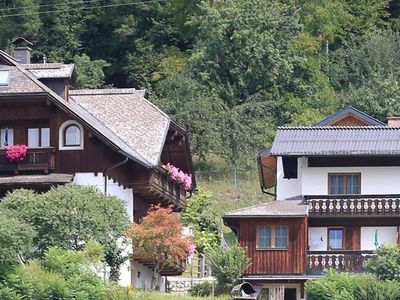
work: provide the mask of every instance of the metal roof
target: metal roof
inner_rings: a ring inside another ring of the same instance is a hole
[[[317,123],[313,126],[324,126],[329,124],[348,115],[353,115],[359,118],[372,125],[373,126],[386,126],[386,124],[378,120],[359,110],[353,107],[349,106],[337,112]]]
[[[379,126],[340,126],[336,127],[332,126],[320,127],[306,126],[308,127],[278,127],[271,151],[271,155],[282,156],[315,156],[344,155],[348,156],[357,155],[400,155],[400,128]]]
[[[74,64],[49,63],[41,63],[39,64],[22,64],[22,68],[23,67],[28,70],[35,75],[36,78],[41,79],[47,79],[66,78],[71,79],[73,75],[74,69]]]
[[[247,207],[224,213],[223,218],[239,218],[243,217],[247,218],[252,217],[256,218],[281,217],[303,217],[307,216],[308,208],[302,200],[278,200],[264,203]]]

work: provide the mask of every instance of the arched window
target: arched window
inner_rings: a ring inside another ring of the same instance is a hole
[[[79,127],[75,125],[70,125],[64,129],[64,146],[80,146],[81,136],[81,132]]]
[[[83,146],[84,138],[83,140],[84,135],[83,128],[78,122],[72,120],[64,122],[60,127],[59,132],[59,150],[82,150],[84,145]]]

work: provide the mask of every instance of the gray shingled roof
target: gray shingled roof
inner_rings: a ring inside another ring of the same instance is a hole
[[[74,69],[74,64],[49,63],[44,63],[46,64],[41,63],[43,64],[24,64],[21,66],[28,70],[35,75],[35,77],[39,79],[60,78],[72,78],[73,73]]]
[[[7,86],[0,86],[0,94],[8,94],[29,93],[41,93],[45,92],[44,89],[37,85],[35,81],[28,77],[18,68],[14,66],[10,66],[6,69],[9,69],[11,73],[11,77]]]
[[[144,91],[132,89],[103,89],[101,90],[75,90],[70,91],[70,102],[74,103],[89,114],[96,118],[101,124],[101,126],[109,129],[109,137],[119,138],[119,142],[123,144],[127,152],[129,147],[136,152],[132,155],[138,155],[152,165],[157,165],[161,154],[170,122],[170,118],[164,113],[150,102],[144,98]]]
[[[251,206],[224,213],[223,218],[257,217],[261,217],[265,218],[270,217],[298,217],[307,216],[308,211],[307,204],[306,206],[302,200],[280,200],[276,201],[272,201],[261,204]]]
[[[276,135],[271,150],[271,155],[284,156],[282,155],[293,156],[315,156],[338,155],[400,155],[400,128],[379,126],[356,126],[352,127],[346,126],[333,127],[329,126],[325,127],[315,127],[310,126],[306,127],[278,127]]]
[[[147,107],[141,116],[141,120],[145,120],[147,111],[152,111],[151,119],[155,122],[151,124],[151,132],[147,135],[158,139],[153,141],[149,138],[143,140],[143,144],[132,143],[132,136],[122,132],[124,125],[120,124],[113,125],[109,123],[110,119],[108,114],[102,114],[101,112],[104,107],[89,112],[88,110],[94,100],[87,99],[87,105],[77,102],[78,95],[87,97],[94,96],[97,100],[105,98],[105,93],[111,90],[95,91],[72,91],[73,99],[67,101],[58,95],[35,77],[31,72],[25,69],[13,58],[6,53],[0,50],[0,59],[8,63],[18,75],[19,80],[14,82],[21,84],[20,88],[10,93],[10,87],[5,87],[5,94],[20,93],[30,93],[47,94],[53,102],[56,105],[69,113],[84,125],[88,127],[102,139],[106,143],[122,154],[139,163],[148,167],[154,167],[158,165],[158,159],[161,154],[161,150],[160,145],[164,145],[165,138],[167,134],[170,118],[145,99],[143,91],[135,92],[136,97],[128,95],[127,99],[141,96],[141,100],[135,103],[140,103],[140,108]],[[120,110],[119,113],[127,122],[126,115],[127,111]],[[153,120],[154,114],[162,115],[161,119],[156,121]],[[150,151],[147,153],[142,153],[141,148],[149,147]],[[120,108],[131,109],[135,106],[130,103],[126,106]],[[138,107],[135,107],[135,117],[139,114]],[[127,128],[133,128],[129,124]],[[128,93],[123,90],[122,94]],[[118,91],[116,88],[112,91]],[[143,128],[137,129],[143,131]],[[114,96],[119,93],[115,92]],[[34,86],[30,85],[34,82]],[[118,101],[122,103],[125,101]]]

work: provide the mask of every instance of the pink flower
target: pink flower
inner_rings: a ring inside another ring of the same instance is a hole
[[[189,257],[193,257],[193,256],[195,252],[196,246],[194,244],[190,243],[188,246],[188,255]]]
[[[4,148],[8,151],[6,151],[6,157],[9,161],[13,162],[22,160],[26,155],[28,147],[27,146],[23,144],[22,145],[16,144],[18,145],[8,146]]]
[[[192,176],[189,174],[187,174],[182,171],[178,168],[168,163],[169,164],[163,166],[167,171],[171,179],[176,182],[180,184],[188,191],[191,189],[192,185]]]

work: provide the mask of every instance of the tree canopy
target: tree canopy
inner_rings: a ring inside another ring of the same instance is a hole
[[[16,36],[23,36],[34,43],[33,61],[41,62],[44,54],[50,62],[75,62],[79,77],[75,88],[94,88],[107,86],[147,88],[150,99],[188,128],[193,152],[201,161],[216,155],[230,164],[245,165],[253,162],[255,152],[271,142],[275,127],[279,125],[311,124],[347,105],[352,105],[382,120],[387,116],[399,113],[398,60],[398,37],[400,9],[396,0],[329,0],[325,1],[311,0],[278,1],[258,0],[192,0],[140,1],[128,4],[120,0],[94,1],[54,1],[50,4],[45,1],[20,0],[4,2],[4,9],[0,9],[0,48],[10,50],[10,43]]]

